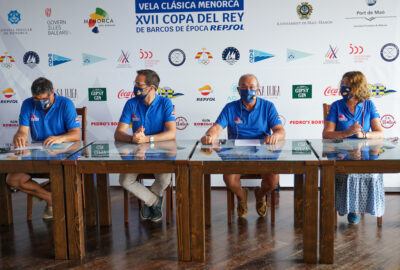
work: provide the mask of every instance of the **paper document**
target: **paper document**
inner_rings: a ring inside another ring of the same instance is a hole
[[[42,146],[42,143],[40,142],[36,143],[32,143],[29,145],[25,147],[16,148],[13,150],[39,150],[52,149],[57,150],[66,149],[70,147],[70,146],[74,144],[73,142],[66,142],[59,144],[54,144],[50,146]]]
[[[260,140],[261,139],[242,139],[240,140],[235,140],[235,146],[259,146],[261,145]]]

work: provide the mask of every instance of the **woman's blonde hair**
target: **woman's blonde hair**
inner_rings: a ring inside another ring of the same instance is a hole
[[[368,88],[367,82],[366,78],[362,72],[358,71],[353,71],[345,73],[342,77],[342,79],[345,78],[345,77],[349,79],[350,85],[351,90],[352,88],[352,93],[359,102],[363,102],[365,99],[369,99],[371,96],[371,92]]]

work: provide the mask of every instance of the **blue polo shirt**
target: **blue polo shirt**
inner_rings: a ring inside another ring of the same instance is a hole
[[[121,116],[119,121],[128,125],[132,123],[132,128],[133,134],[142,125],[145,129],[145,135],[152,135],[160,133],[166,130],[165,127],[165,123],[171,121],[175,121],[174,109],[171,101],[167,98],[157,95],[156,95],[154,100],[150,106],[148,106],[140,99],[135,97],[127,101],[125,105]]]
[[[282,124],[277,111],[273,103],[271,102],[257,97],[257,100],[255,106],[252,111],[248,111],[241,101],[241,100],[234,101],[226,104],[216,121],[222,128],[228,127],[229,139],[262,139],[271,134],[271,129],[277,125]]]
[[[19,125],[24,126],[29,126],[32,140],[35,141],[42,141],[51,136],[56,136],[66,134],[71,129],[80,127],[79,119],[77,115],[75,107],[73,103],[70,99],[55,94],[55,100],[45,116],[44,111],[41,107],[36,105],[32,97],[25,100],[22,105],[19,118]]]
[[[326,120],[332,122],[336,124],[335,131],[341,131],[348,130],[351,125],[358,121],[359,125],[363,125],[362,131],[367,132],[371,129],[370,123],[372,120],[380,117],[373,102],[370,100],[366,100],[362,103],[357,104],[355,110],[355,114],[351,113],[345,101],[346,100],[341,99],[332,103]],[[348,138],[358,138],[355,134]],[[363,115],[364,113],[364,124],[362,121]]]

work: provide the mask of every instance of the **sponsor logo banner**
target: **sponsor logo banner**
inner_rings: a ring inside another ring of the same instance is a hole
[[[305,52],[300,51],[287,48],[287,56],[286,58],[287,62],[295,61],[296,60],[307,57],[312,55],[312,54]]]
[[[250,51],[249,49],[249,62],[252,63],[258,62],[260,61],[274,57],[275,55],[257,50],[255,50],[251,49]]]
[[[136,33],[143,33],[170,32],[215,31],[239,31],[244,30],[243,20],[244,14],[244,0],[227,0],[209,1],[187,0],[174,1],[166,0],[135,0],[136,24]]]
[[[107,144],[92,144],[91,147],[91,157],[99,157],[97,158],[104,157],[109,157],[109,145]]]
[[[0,56],[0,66],[3,68],[7,69],[11,69],[15,63],[15,62],[14,58],[10,55],[8,55],[8,52],[5,52],[4,55]]]
[[[18,103],[18,100],[14,98],[15,94],[16,94],[14,90],[12,88],[8,88],[0,92],[2,93],[4,99],[2,99],[1,98],[0,103],[5,104],[9,103],[14,104]]]
[[[179,93],[167,86],[161,88],[160,87],[158,88],[157,93],[158,95],[169,98],[176,98],[184,95],[183,93]]]
[[[292,141],[292,154],[295,155],[311,155],[311,149],[307,142],[303,141]]]
[[[395,119],[392,115],[388,114],[384,115],[380,118],[380,120],[382,127],[388,129],[393,127],[396,123]]]
[[[186,59],[186,56],[183,50],[179,49],[174,49],[169,53],[168,58],[168,59],[171,65],[176,66],[182,66]]]
[[[55,91],[56,94],[61,96],[66,97],[74,101],[77,99],[77,95],[78,93],[77,88],[57,88]]]
[[[33,51],[29,51],[25,53],[23,57],[23,63],[28,66],[32,69],[34,68],[40,63],[40,59],[37,53]]]
[[[98,34],[100,32],[99,28],[104,28],[113,27],[115,26],[114,21],[104,9],[97,7],[94,13],[90,14],[90,18],[84,20],[84,23],[87,24],[90,29],[91,29],[92,33]]]
[[[55,66],[66,63],[71,61],[71,59],[61,56],[54,54],[48,54],[48,59],[49,57],[48,63],[50,67]]]
[[[396,44],[392,43],[386,43],[381,49],[380,53],[381,57],[384,61],[391,62],[395,61],[398,57],[400,52],[398,47]]]
[[[179,116],[180,117],[176,117],[176,127],[178,130],[182,130],[187,129],[185,128],[189,125],[187,119],[185,117]]]
[[[89,88],[89,101],[107,101],[106,88]]]
[[[106,60],[106,58],[101,57],[85,53],[82,53],[82,65],[84,66],[96,63],[102,61]]]
[[[311,99],[312,97],[312,85],[292,85],[292,98],[295,99]]]

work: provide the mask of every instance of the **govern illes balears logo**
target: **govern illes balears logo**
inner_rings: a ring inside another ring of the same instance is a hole
[[[94,13],[90,14],[90,18],[84,20],[84,23],[87,24],[93,33],[97,34],[100,32],[99,28],[111,27],[115,27],[114,21],[104,9],[97,7]]]

